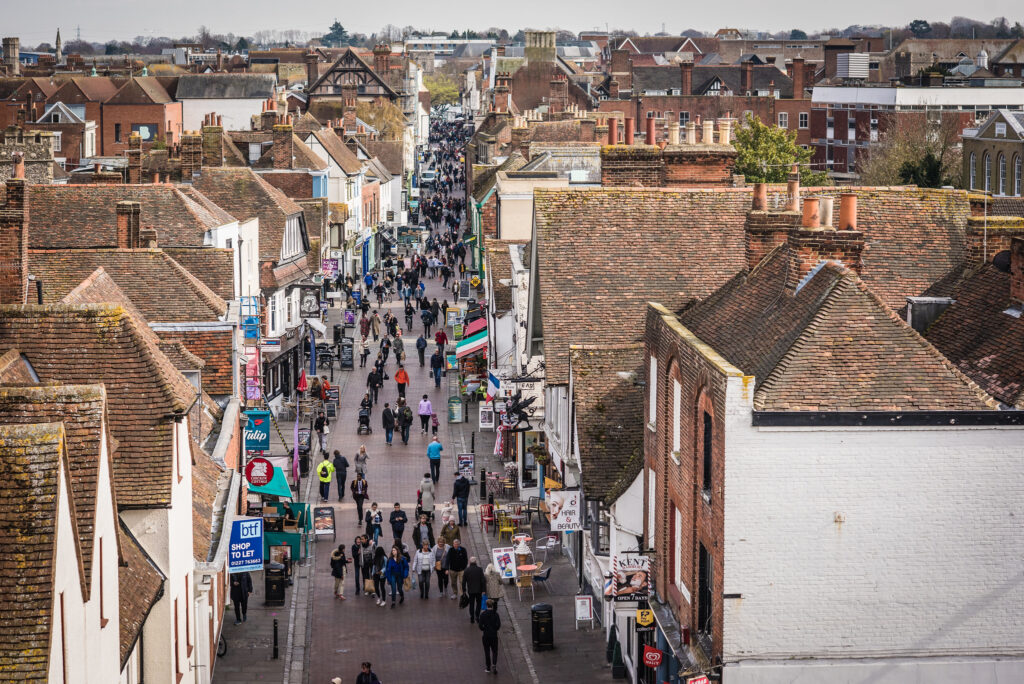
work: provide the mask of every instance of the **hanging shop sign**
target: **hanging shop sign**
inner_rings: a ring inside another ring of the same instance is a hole
[[[650,561],[649,557],[640,555],[622,555],[615,557],[613,572],[615,582],[614,593],[616,602],[629,601],[648,601]]]
[[[270,416],[269,411],[257,410],[251,410],[246,412],[247,422],[244,434],[245,444],[246,451],[269,451],[270,447]]]
[[[273,467],[270,461],[262,457],[258,457],[250,460],[245,469],[245,476],[249,485],[256,487],[264,487],[271,481],[273,474]]]
[[[662,651],[649,645],[644,645],[643,654],[643,661],[646,666],[656,669],[661,665],[664,655]]]
[[[635,624],[637,633],[651,632],[654,631],[654,618],[653,611],[649,609],[638,609],[636,612]]]
[[[582,492],[578,490],[548,490],[546,495],[548,511],[550,518],[550,528],[552,532],[567,532],[578,531],[582,529]]]

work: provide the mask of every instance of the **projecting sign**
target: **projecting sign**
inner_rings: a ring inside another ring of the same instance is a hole
[[[268,411],[263,411],[251,410],[246,412],[247,422],[244,434],[245,444],[246,451],[269,451],[270,447],[270,415]]]
[[[263,569],[263,518],[244,518],[232,522],[228,560],[228,573],[259,571]]]
[[[251,486],[260,487],[266,486],[271,480],[273,475],[273,467],[270,461],[264,458],[258,457],[251,460],[245,467],[245,476],[247,481]]]

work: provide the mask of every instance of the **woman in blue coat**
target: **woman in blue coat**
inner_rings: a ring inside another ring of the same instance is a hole
[[[404,591],[403,586],[404,580],[409,574],[409,561],[402,554],[396,545],[392,549],[385,568],[385,577],[390,586],[391,598],[391,608],[395,608],[395,601],[396,591],[400,597],[399,604],[404,603]]]

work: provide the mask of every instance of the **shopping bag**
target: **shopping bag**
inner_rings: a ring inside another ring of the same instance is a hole
[[[372,579],[364,579],[363,591],[368,594],[371,594],[375,592],[375,588],[374,583]]]
[[[407,577],[403,582],[403,586],[405,590],[410,590],[412,587],[411,582],[411,578]]]

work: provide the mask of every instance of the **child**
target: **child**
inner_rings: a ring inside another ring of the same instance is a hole
[[[431,414],[432,435],[435,436],[437,435],[439,425],[439,421],[436,412],[435,412]]]

